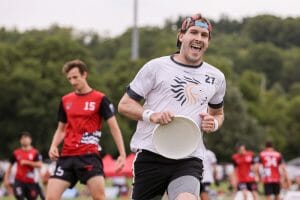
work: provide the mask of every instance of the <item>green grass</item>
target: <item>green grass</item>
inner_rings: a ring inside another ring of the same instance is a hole
[[[213,185],[212,188],[213,190],[218,192],[219,194],[223,194],[219,196],[218,200],[230,200],[234,199],[234,197],[232,193],[228,190],[228,183],[226,182],[221,182],[219,186],[217,186]],[[90,196],[82,195],[76,198],[72,198],[72,200],[85,200],[92,199]],[[85,186],[81,184],[77,184],[76,187],[79,190],[80,194],[83,194],[85,190]],[[1,197],[1,200],[12,200],[16,199],[12,196],[8,196],[10,197]],[[111,199],[112,200],[127,200],[130,198],[128,197],[119,197],[121,198]],[[264,200],[265,198],[261,195],[260,194],[259,200]],[[108,186],[111,186],[111,183],[109,179],[107,182]],[[261,185],[259,188],[259,191],[262,191]],[[215,199],[210,199],[213,200],[217,200]],[[130,181],[129,184],[130,186]]]

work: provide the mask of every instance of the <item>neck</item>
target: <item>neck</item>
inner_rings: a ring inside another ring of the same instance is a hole
[[[23,150],[27,150],[31,149],[31,145],[26,145],[25,147],[25,145],[21,147]]]
[[[85,87],[81,89],[75,90],[75,93],[80,94],[84,94],[88,93],[92,91],[92,88],[91,87],[87,85],[86,87],[85,85]]]
[[[174,60],[182,64],[192,66],[198,67],[202,62],[202,56],[199,60],[195,61],[190,61],[184,57],[181,53],[177,54],[174,54]]]

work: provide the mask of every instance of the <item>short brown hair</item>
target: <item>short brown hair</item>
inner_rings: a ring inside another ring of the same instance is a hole
[[[31,133],[27,131],[23,131],[19,133],[19,137],[20,139],[24,136],[30,137],[31,139]]]
[[[211,39],[212,26],[210,22],[207,18],[203,17],[200,13],[198,14],[196,14],[190,17],[187,17],[183,20],[180,28],[177,35],[177,48],[180,49],[181,45],[181,43],[179,39],[179,35],[186,32],[191,26],[195,26],[195,22],[198,21],[204,22],[207,26],[207,28],[209,32],[209,39]]]
[[[76,60],[72,60],[65,63],[62,70],[63,73],[66,74],[72,69],[74,68],[78,68],[80,73],[80,74],[84,74],[83,73],[88,71],[86,64],[82,61],[78,59],[74,59]]]
[[[272,141],[266,141],[265,146],[268,148],[272,148],[273,146],[273,145]]]

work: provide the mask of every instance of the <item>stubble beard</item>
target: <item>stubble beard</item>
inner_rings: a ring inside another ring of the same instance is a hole
[[[185,57],[186,61],[191,65],[196,65],[201,63],[202,59],[202,55],[198,56],[193,56],[189,54],[186,54]]]

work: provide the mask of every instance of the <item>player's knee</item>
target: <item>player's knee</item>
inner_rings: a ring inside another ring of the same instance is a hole
[[[198,179],[192,176],[183,176],[174,180],[169,184],[168,189],[168,196],[170,200],[196,200],[199,198],[200,190],[200,183]]]
[[[175,200],[198,200],[198,196],[196,196],[193,194],[185,192],[186,193],[181,193],[177,196]]]
[[[56,192],[51,192],[47,191],[45,200],[60,200],[61,198],[61,194],[60,194]]]
[[[105,200],[105,195],[103,194],[99,194],[95,196],[93,196],[93,200]]]

